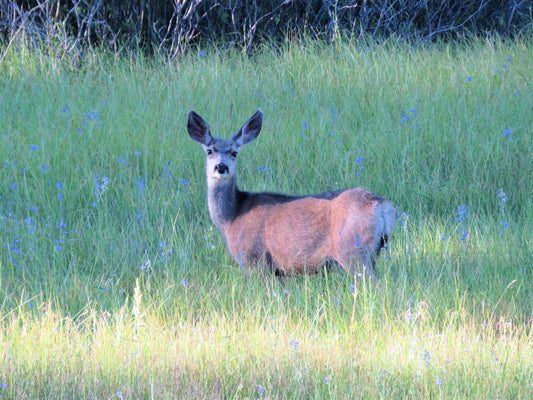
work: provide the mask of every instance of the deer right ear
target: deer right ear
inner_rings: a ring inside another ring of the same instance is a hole
[[[210,144],[212,137],[210,133],[209,128],[207,124],[202,117],[195,112],[190,110],[188,114],[187,130],[190,137],[197,142],[201,144],[206,146]]]
[[[262,127],[263,113],[261,109],[258,109],[254,114],[241,128],[233,137],[233,138],[239,147],[249,143],[256,139],[260,132]]]

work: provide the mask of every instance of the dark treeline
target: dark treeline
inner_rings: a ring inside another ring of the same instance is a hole
[[[43,48],[61,58],[78,56],[96,47],[109,49],[117,55],[126,48],[161,53],[170,58],[186,51],[190,46],[208,43],[231,47],[236,46],[249,51],[266,40],[275,43],[288,37],[309,36],[337,42],[340,37],[364,36],[377,39],[395,36],[401,39],[433,40],[478,35],[498,34],[503,37],[525,34],[531,30],[533,15],[533,0],[251,0],[245,1],[229,0],[1,0],[0,5],[0,37],[7,47],[24,40],[26,44]]]

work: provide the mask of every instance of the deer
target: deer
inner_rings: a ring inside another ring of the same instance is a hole
[[[187,130],[190,137],[202,146],[206,154],[207,202],[211,220],[223,236],[232,259],[246,269],[255,266],[261,266],[274,273],[287,275],[316,273],[335,262],[350,274],[362,276],[361,268],[372,281],[377,281],[374,271],[376,260],[382,248],[386,246],[396,221],[396,208],[384,198],[360,187],[301,196],[269,192],[249,192],[240,190],[237,186],[236,173],[236,160],[241,147],[250,143],[257,138],[262,129],[263,113],[259,108],[229,140],[212,136],[209,126],[202,117],[192,110],[188,112]]]

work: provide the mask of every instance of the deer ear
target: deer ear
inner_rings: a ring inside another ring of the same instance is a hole
[[[263,113],[261,109],[258,109],[254,114],[241,128],[233,137],[232,139],[236,142],[239,147],[249,143],[256,139],[260,132],[262,127]]]
[[[209,145],[212,140],[212,137],[209,130],[209,127],[202,117],[195,112],[190,110],[188,114],[187,130],[190,137],[197,142],[203,145]]]

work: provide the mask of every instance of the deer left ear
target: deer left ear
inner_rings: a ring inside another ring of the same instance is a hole
[[[208,125],[203,118],[194,111],[190,110],[188,116],[187,129],[190,137],[197,142],[201,144],[206,146],[211,143],[212,139]]]
[[[262,127],[263,113],[261,109],[258,109],[254,114],[241,128],[233,137],[232,139],[236,142],[239,147],[249,143],[256,139],[260,132]]]

